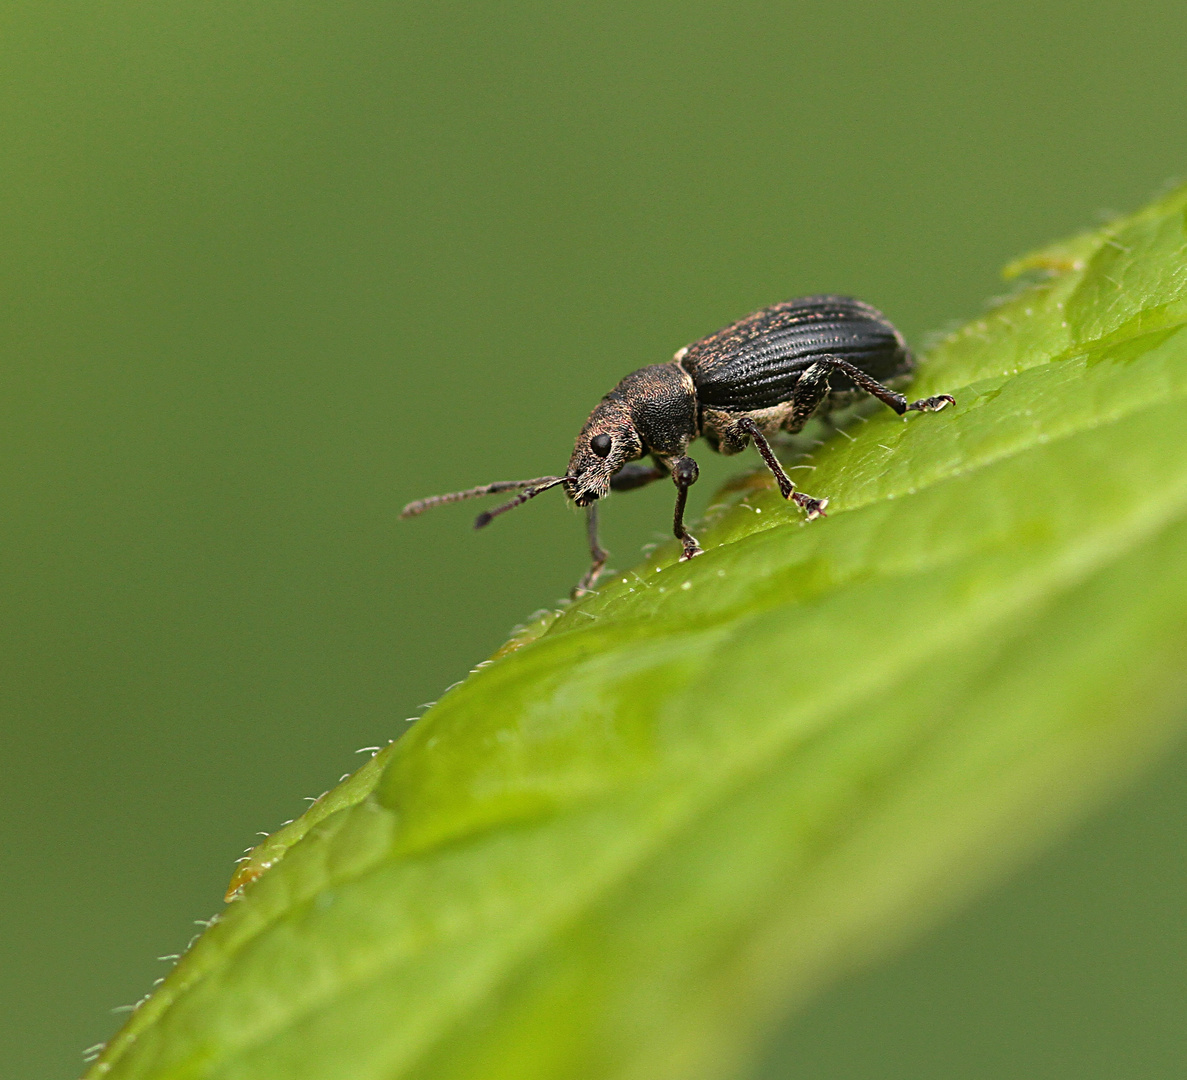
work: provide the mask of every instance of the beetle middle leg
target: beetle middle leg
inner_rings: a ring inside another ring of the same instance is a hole
[[[742,417],[737,422],[737,427],[753,440],[757,449],[775,478],[784,499],[790,499],[807,512],[808,521],[823,515],[828,499],[817,499],[796,491],[794,484],[786,474],[758,425],[751,417]]]

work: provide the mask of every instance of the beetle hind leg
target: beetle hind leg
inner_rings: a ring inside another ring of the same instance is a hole
[[[820,364],[813,364],[801,374],[794,387],[790,403],[791,408],[781,427],[790,434],[795,434],[801,431],[830,393],[829,377],[830,367]]]
[[[937,412],[948,406],[956,404],[955,398],[946,394],[941,394],[912,402],[906,405],[906,411]]]
[[[843,373],[860,389],[880,400],[901,416],[908,411],[937,412],[949,405],[955,405],[955,399],[950,395],[939,395],[911,402],[902,394],[887,387],[851,363],[839,357],[827,356],[818,358],[813,367],[824,365]]]

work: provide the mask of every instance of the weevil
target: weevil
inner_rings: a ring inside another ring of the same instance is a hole
[[[669,362],[647,366],[628,374],[596,406],[578,435],[566,474],[519,481],[503,481],[411,502],[404,507],[400,517],[413,517],[434,506],[516,490],[514,498],[476,517],[475,528],[557,486],[586,513],[591,566],[574,591],[577,595],[593,589],[609,555],[598,541],[597,502],[612,492],[630,490],[670,476],[676,487],[673,532],[683,545],[682,561],[703,553],[683,522],[688,490],[698,477],[698,463],[687,454],[690,443],[702,436],[713,451],[732,456],[752,442],[776,480],[783,498],[794,502],[810,520],[824,515],[828,500],[798,492],[773,452],[769,440],[779,432],[798,433],[813,415],[822,415],[870,394],[901,415],[910,411],[935,412],[956,401],[946,393],[910,402],[894,388],[908,382],[916,364],[899,331],[876,308],[848,296],[817,295],[787,301],[761,310],[679,350]]]

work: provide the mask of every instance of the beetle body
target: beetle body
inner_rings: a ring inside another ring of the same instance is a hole
[[[750,415],[769,436],[779,430],[799,431],[808,418],[793,407],[797,386],[805,372],[822,356],[842,359],[889,388],[905,380],[914,369],[914,360],[900,333],[878,310],[856,299],[834,296],[812,296],[769,307],[681,350],[675,359],[693,378],[701,408],[702,435],[719,452],[734,453],[743,448],[729,440],[729,430],[740,414]],[[828,390],[816,406],[819,413],[848,403],[862,393],[848,375],[834,368],[827,377]]]
[[[669,475],[678,488],[673,531],[682,542],[686,560],[702,551],[682,522],[687,492],[699,473],[696,463],[687,453],[689,445],[702,435],[715,452],[734,455],[753,442],[778,482],[783,497],[797,503],[811,519],[822,515],[827,502],[797,492],[773,453],[768,440],[780,431],[799,432],[810,418],[870,393],[899,413],[938,411],[955,400],[947,394],[911,402],[891,387],[909,379],[915,363],[900,333],[876,308],[847,296],[811,296],[781,303],[755,313],[678,351],[670,362],[641,368],[627,375],[597,404],[577,438],[566,475],[526,481],[502,482],[407,504],[401,516],[413,516],[436,504],[511,490],[520,492],[511,501],[478,517],[477,526],[559,484],[574,503],[587,509],[592,566],[576,591],[592,589],[607,557],[597,541],[596,503],[612,491],[629,490]],[[650,466],[634,464],[647,456],[653,460]]]

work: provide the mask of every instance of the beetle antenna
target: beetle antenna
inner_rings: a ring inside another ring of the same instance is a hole
[[[515,508],[542,493],[564,482],[575,479],[574,477],[563,476],[559,477],[543,478],[539,481],[530,482],[535,486],[528,487],[510,500],[490,511],[484,512],[475,519],[474,528],[479,529],[485,527],[493,518]]]
[[[545,485],[542,490],[568,479],[568,477],[542,477],[529,480],[497,482],[461,491],[429,497],[408,503],[399,514],[402,519],[416,516],[433,507],[483,496]]]

